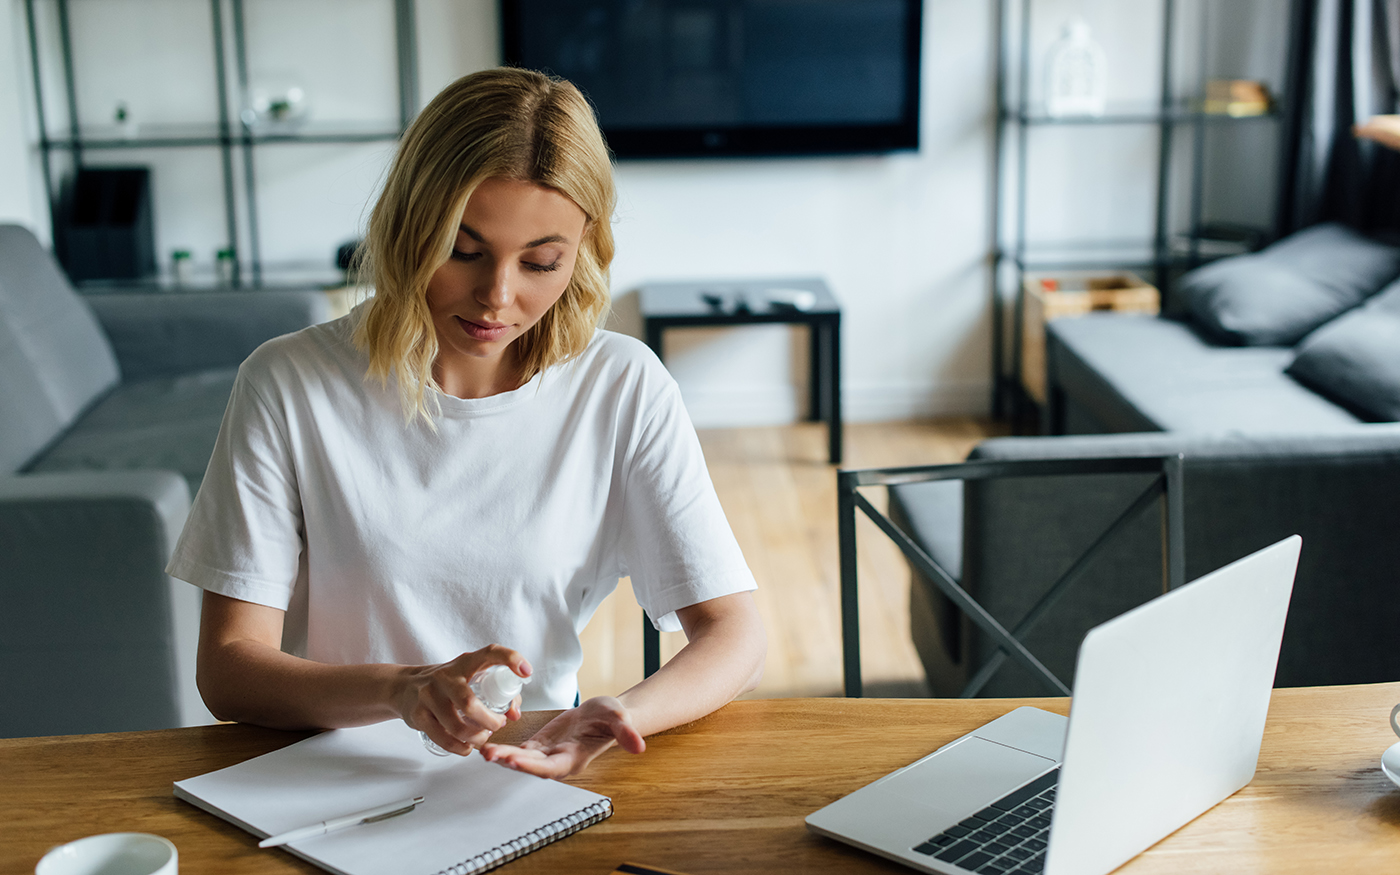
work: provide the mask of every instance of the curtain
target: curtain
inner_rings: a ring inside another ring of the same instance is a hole
[[[1373,115],[1400,112],[1396,97],[1400,86],[1400,0],[1295,0],[1292,28],[1291,75],[1283,106],[1286,142],[1280,193],[1278,229],[1281,236],[1322,221],[1341,221],[1365,231],[1400,233],[1400,154],[1368,141],[1358,141],[1351,133],[1352,125]]]

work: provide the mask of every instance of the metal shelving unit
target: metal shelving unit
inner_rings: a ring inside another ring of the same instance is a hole
[[[1023,276],[1028,272],[1047,271],[1131,270],[1146,273],[1161,292],[1165,309],[1172,277],[1224,253],[1206,251],[1202,245],[1211,229],[1204,220],[1205,133],[1214,126],[1276,123],[1281,117],[1276,109],[1261,115],[1239,117],[1203,112],[1200,94],[1178,95],[1175,86],[1177,0],[1163,0],[1160,73],[1161,87],[1154,107],[1106,112],[1099,116],[1054,117],[1030,106],[1032,0],[999,0],[997,14],[997,117],[992,222],[993,414],[1019,422],[1028,405],[1036,404],[1021,387],[1020,342],[1024,312]],[[1031,132],[1055,126],[1087,127],[1156,126],[1158,133],[1153,235],[1143,240],[1087,240],[1042,251],[1027,243],[1027,186]],[[1189,200],[1185,233],[1174,234],[1171,223],[1173,150],[1179,130],[1190,131]],[[1273,235],[1271,229],[1247,229],[1241,252]],[[1014,191],[1005,177],[1008,164],[1014,164]],[[1003,232],[1004,213],[1012,215],[1010,235]],[[1280,95],[1274,95],[1274,108],[1287,105]],[[1014,288],[1007,292],[1007,278],[1014,278]]]
[[[230,81],[236,82],[236,94],[247,94],[249,85],[244,0],[210,0],[212,55],[217,86],[218,122],[214,125],[146,125],[140,136],[125,138],[111,130],[85,129],[80,125],[70,22],[70,0],[55,0],[68,129],[52,134],[46,116],[35,0],[25,0],[26,21],[38,119],[42,172],[55,226],[62,214],[63,180],[56,178],[53,162],[54,153],[68,152],[73,173],[83,166],[85,154],[140,149],[219,149],[227,246],[237,253],[231,287],[238,289],[301,288],[309,283],[292,278],[266,276],[261,254],[255,150],[262,146],[278,144],[348,144],[397,141],[415,115],[418,103],[417,57],[414,0],[393,0],[399,112],[398,126],[387,127],[329,123],[311,124],[293,131],[258,132],[241,121],[241,108],[230,102]],[[80,284],[88,292],[157,287],[155,279],[147,281],[100,281]],[[241,161],[242,200],[240,204],[235,161]],[[244,212],[246,229],[240,235],[239,206]],[[231,59],[225,27],[231,25],[232,37]]]

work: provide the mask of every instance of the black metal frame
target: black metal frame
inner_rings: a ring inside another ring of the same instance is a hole
[[[52,152],[69,151],[74,171],[83,166],[84,152],[104,152],[138,148],[177,149],[218,147],[220,155],[227,244],[237,252],[232,283],[233,288],[269,288],[264,280],[257,203],[254,148],[266,144],[346,144],[397,140],[416,114],[418,101],[415,0],[394,0],[396,62],[398,69],[399,115],[397,128],[370,132],[256,134],[238,120],[238,110],[228,102],[230,57],[225,42],[225,1],[232,28],[232,62],[240,95],[247,92],[248,82],[247,47],[244,20],[244,0],[209,0],[220,121],[208,133],[192,135],[149,135],[126,140],[84,138],[77,114],[78,99],[70,26],[70,0],[55,0],[59,23],[59,46],[62,52],[68,128],[67,136],[59,140],[50,136],[44,112],[45,101],[34,0],[24,0],[35,99],[38,112],[41,165],[57,240],[61,193],[52,166]],[[240,241],[233,151],[241,150],[246,236]],[[251,279],[241,270],[246,262]],[[140,281],[119,286],[150,284]]]
[[[1019,641],[1043,616],[1053,603],[1090,563],[1102,546],[1129,521],[1136,518],[1160,497],[1162,506],[1163,590],[1176,588],[1185,582],[1182,458],[1181,454],[1149,457],[1033,460],[982,460],[946,465],[875,469],[842,470],[838,472],[838,527],[844,682],[846,697],[860,697],[863,693],[860,662],[856,536],[856,509],[861,510],[896,544],[911,564],[1000,646],[997,652],[975,671],[962,692],[964,697],[977,695],[1009,656],[1042,679],[1059,695],[1070,695],[1070,690]],[[1054,582],[1014,629],[1008,631],[953,579],[929,554],[858,491],[861,487],[897,485],[940,480],[982,480],[1015,477],[1033,477],[1147,473],[1158,475],[1059,579]]]

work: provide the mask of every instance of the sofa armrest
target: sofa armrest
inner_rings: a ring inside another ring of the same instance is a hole
[[[189,510],[190,496],[184,479],[172,471],[146,471],[28,474],[0,478],[0,594],[6,609],[0,612],[0,669],[0,737],[163,728],[209,721],[194,688],[194,650],[197,640],[198,592],[165,576],[164,567]]]
[[[287,292],[233,292],[93,295],[85,298],[109,337],[125,381],[206,369],[236,367],[264,341],[332,318],[331,304],[324,292],[311,290]]]

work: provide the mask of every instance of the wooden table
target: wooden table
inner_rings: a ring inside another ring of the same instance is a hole
[[[806,831],[804,815],[1023,703],[1065,713],[1069,700],[923,700],[775,699],[737,702],[694,724],[653,737],[641,757],[610,751],[574,782],[612,797],[617,811],[611,819],[507,865],[504,873],[559,872],[606,873],[625,860],[685,872],[904,872],[911,871]],[[1252,784],[1127,865],[1126,873],[1228,872],[1233,873],[1400,872],[1400,792],[1379,771],[1379,755],[1395,741],[1388,724],[1389,709],[1400,699],[1400,683],[1368,686],[1278,690],[1274,695],[1258,774]],[[223,724],[193,729],[0,741],[0,873],[29,873],[46,848],[89,834],[126,830],[158,833],[178,845],[182,873],[308,873],[321,871],[279,850],[258,851],[252,835],[172,797],[171,783],[284,746],[307,735]]]

